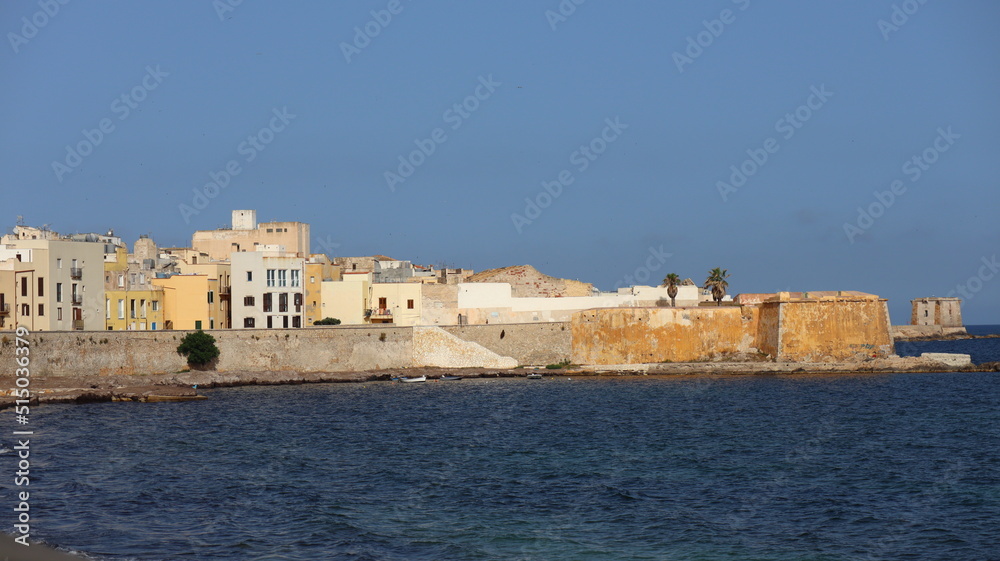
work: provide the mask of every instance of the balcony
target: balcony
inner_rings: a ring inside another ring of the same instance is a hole
[[[78,320],[73,320],[73,330],[81,330],[81,332],[84,328],[84,320],[80,319]]]
[[[75,294],[71,296],[71,304],[77,306],[82,305],[82,295],[80,294]]]
[[[220,288],[219,288],[218,292],[220,299],[231,299],[231,290],[232,292],[231,286],[225,286]]]
[[[383,308],[381,309],[373,309],[367,311],[366,315],[371,323],[393,323],[393,315],[392,310]]]
[[[10,311],[10,304],[8,303],[2,303],[4,304],[0,304],[0,316],[7,315],[9,315]]]
[[[82,280],[82,268],[76,267],[70,268],[70,275],[71,279],[76,280]]]

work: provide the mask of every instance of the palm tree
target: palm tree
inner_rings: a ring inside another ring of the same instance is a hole
[[[710,271],[705,283],[704,288],[711,289],[713,300],[717,301],[717,305],[721,306],[721,302],[726,293],[729,284],[726,280],[729,276],[726,269],[715,268]]]
[[[662,286],[667,286],[667,293],[671,301],[671,307],[676,307],[675,298],[679,290],[677,287],[680,281],[680,277],[674,273],[669,273],[663,280]]]

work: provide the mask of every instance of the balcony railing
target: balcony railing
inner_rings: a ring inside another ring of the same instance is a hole
[[[369,322],[376,323],[393,323],[393,314],[391,309],[373,309],[366,311],[366,315]]]
[[[71,279],[78,280],[82,279],[82,268],[76,267],[70,269],[70,273]]]
[[[82,295],[76,294],[75,294],[71,296],[71,304],[74,305],[82,305]]]
[[[9,315],[10,311],[10,304],[8,303],[2,303],[4,304],[0,304],[0,315]]]
[[[73,320],[73,330],[83,330],[84,328],[84,320],[80,319],[81,320]]]

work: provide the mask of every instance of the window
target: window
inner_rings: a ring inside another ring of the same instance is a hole
[[[310,276],[310,284],[316,283],[315,282],[315,276]]]
[[[288,328],[289,326],[289,317],[287,316],[282,316],[283,322],[283,328]]]
[[[62,283],[56,283],[56,302],[62,302]]]
[[[268,329],[273,328],[273,316],[267,316],[267,327]]]
[[[272,293],[265,293],[263,296],[263,312],[272,312]]]
[[[407,302],[407,309],[414,309],[414,300],[412,299],[408,299]]]
[[[21,277],[21,296],[23,297],[27,297],[28,295],[28,287],[27,280],[29,280],[25,277]]]
[[[57,309],[57,317],[56,319],[60,321],[63,319],[62,308],[60,307],[58,308]]]
[[[301,309],[303,301],[303,295],[298,293],[293,295],[293,300],[295,308],[295,312],[297,313],[301,312]]]
[[[291,286],[296,287],[300,286],[300,270],[291,270]]]
[[[38,281],[38,295],[39,297],[44,296],[44,280],[41,276],[37,279]]]
[[[196,320],[195,323],[195,329],[197,330],[201,330],[202,328],[202,321],[200,320]]]
[[[301,318],[298,316],[294,316],[292,319],[292,327],[295,328],[300,328],[301,326]]]
[[[118,302],[118,319],[125,319],[125,303],[124,299],[119,299]]]
[[[288,293],[279,293],[279,313],[288,311]]]
[[[151,303],[151,308],[153,312],[155,312],[159,311],[159,301],[157,300],[152,300]]]
[[[124,274],[120,274],[119,276],[118,274],[118,287],[122,289],[125,285],[125,276]]]
[[[208,304],[213,304],[214,302],[214,291],[209,290],[207,294],[207,300]]]
[[[214,318],[210,318],[210,329],[214,329]]]
[[[29,316],[30,314],[30,306],[27,304],[22,304],[21,309],[21,315],[25,317]]]
[[[146,300],[141,298],[140,303],[140,318],[141,318],[145,319],[147,314],[146,313]]]
[[[44,316],[44,304],[38,304],[38,316],[40,317]]]
[[[134,299],[130,299],[130,319],[135,319],[136,317],[136,300]]]
[[[73,260],[72,258],[72,263],[71,268],[76,269],[74,268],[78,268],[78,260],[74,258]]]
[[[253,278],[253,276],[252,271],[247,271],[246,274],[246,278],[247,282],[252,282]]]
[[[255,304],[255,297],[253,296],[248,296],[244,297],[244,305],[247,306],[254,306]]]
[[[267,231],[265,232],[270,233],[274,233],[274,229],[273,228],[269,228],[265,230]]]
[[[244,320],[244,328],[254,328],[255,326],[255,319],[252,317],[245,317]]]
[[[287,286],[287,275],[288,271],[283,269],[278,271],[278,286],[283,287]]]
[[[111,319],[111,308],[110,299],[106,299],[106,319]],[[61,308],[59,308],[59,312],[61,312]]]
[[[268,269],[266,272],[266,285],[269,287],[275,287],[275,269]]]
[[[57,267],[58,269],[62,269],[62,260],[61,258],[57,258],[56,263],[57,261]]]
[[[378,304],[379,309],[386,309],[387,307],[387,298],[383,297],[380,297],[378,301],[379,305]]]

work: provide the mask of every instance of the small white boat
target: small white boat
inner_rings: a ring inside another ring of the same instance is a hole
[[[400,377],[399,380],[401,382],[408,383],[425,382],[427,379],[425,375],[417,377]]]
[[[527,380],[528,379],[541,379],[543,378],[542,374],[535,372],[533,372],[526,375]]]

